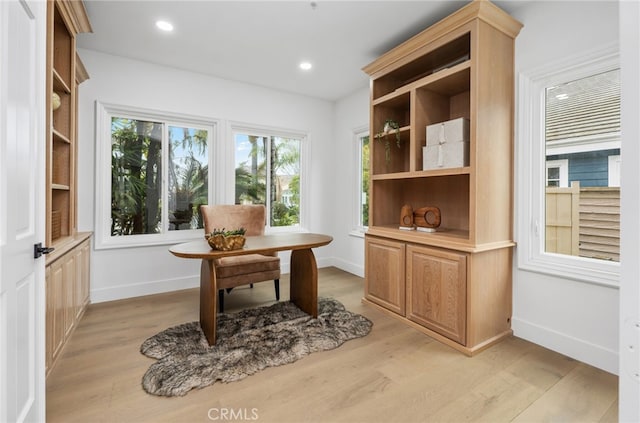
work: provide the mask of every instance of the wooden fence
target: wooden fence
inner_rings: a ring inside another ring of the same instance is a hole
[[[580,188],[578,182],[572,182],[572,186],[568,188],[554,188],[550,187],[546,189],[546,245],[545,251],[615,261],[619,261],[620,235],[620,187],[586,187]]]

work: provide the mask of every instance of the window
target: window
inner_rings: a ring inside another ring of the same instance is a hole
[[[609,155],[608,158],[608,187],[620,187],[620,176],[621,172],[620,163],[621,165],[620,155]]]
[[[619,188],[609,186],[610,157],[620,154],[620,92],[617,50],[612,47],[583,56],[565,59],[562,63],[552,63],[519,76],[518,99],[518,167],[519,171],[518,214],[518,263],[521,268],[606,285],[617,285],[619,272],[619,204]]]
[[[233,133],[235,149],[235,204],[264,204],[267,209],[267,228],[295,228],[301,226],[301,159],[304,135],[298,134],[292,134],[275,131],[267,131],[256,128],[234,128]]]
[[[97,178],[98,191],[96,197],[96,247],[103,248],[167,243],[194,237],[204,226],[199,211],[199,205],[210,203],[210,174],[211,148],[214,132],[214,123],[181,116],[170,116],[147,111],[102,104],[98,104],[99,121],[98,130],[99,147],[96,152],[98,169]]]
[[[546,160],[546,170],[547,174],[546,179],[546,187],[568,187],[568,160]]]
[[[370,157],[369,136],[368,131],[360,131],[355,134],[356,145],[357,175],[356,180],[357,184],[356,189],[356,227],[358,231],[365,231],[369,224],[369,165]]]

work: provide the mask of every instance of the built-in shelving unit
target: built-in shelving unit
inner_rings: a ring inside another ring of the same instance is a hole
[[[396,146],[395,132],[387,135],[391,145],[387,152],[381,139],[373,137],[370,152],[370,224],[365,243],[366,302],[372,304],[444,342],[470,355],[510,334],[511,288],[513,161],[514,41],[522,25],[489,1],[476,0],[382,56],[363,69],[371,78],[370,134],[380,134],[387,119],[399,124],[400,146]],[[426,144],[426,126],[464,117],[469,120],[469,166],[423,170],[423,148]],[[405,203],[414,207],[435,206],[441,210],[441,224],[435,233],[400,230],[400,212]]]
[[[46,245],[55,249],[52,253],[48,254],[46,267],[47,343],[46,364],[48,373],[79,320],[89,300],[90,233],[78,233],[76,224],[77,166],[77,96],[79,83],[87,78],[86,71],[76,53],[76,35],[81,32],[91,32],[91,27],[82,1],[47,0],[47,97],[46,222]],[[56,95],[59,99],[59,105],[54,107],[53,100]]]

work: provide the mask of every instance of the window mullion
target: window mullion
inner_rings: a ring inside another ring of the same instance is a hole
[[[273,136],[265,136],[266,154],[265,160],[266,164],[266,170],[265,205],[267,218],[266,223],[267,228],[271,228],[272,215],[271,192],[271,171],[272,167],[271,158],[272,144]]]
[[[169,156],[168,126],[167,121],[163,122],[161,163],[162,167],[161,178],[162,176],[161,198],[160,200],[162,229],[162,233],[169,233],[168,208],[169,203],[168,198],[168,191],[169,193],[168,182]]]

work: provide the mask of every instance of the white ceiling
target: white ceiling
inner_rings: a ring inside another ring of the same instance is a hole
[[[206,74],[328,100],[338,99],[368,85],[368,78],[360,69],[381,54],[461,7],[468,2],[451,0],[411,1],[316,1],[314,8],[311,1],[159,1],[154,0],[126,1],[84,0],[94,33],[78,35],[79,47]],[[154,24],[159,18],[172,22],[175,29],[172,33],[161,33]],[[522,2],[495,2],[509,13]],[[304,72],[297,67],[304,59],[314,64],[312,71]]]

